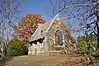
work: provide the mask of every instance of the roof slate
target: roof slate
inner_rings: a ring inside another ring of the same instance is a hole
[[[38,26],[38,27],[34,33],[29,39],[29,42],[38,40],[39,39],[44,38],[46,33],[47,30],[48,32],[48,30],[53,22],[54,22],[55,18],[57,20],[59,20],[59,15],[58,14],[52,19],[51,19],[50,23],[47,22],[43,24]]]
[[[29,42],[37,40],[45,37],[45,35],[46,31],[49,26],[49,22],[48,24],[47,22],[43,24],[38,26],[37,30],[36,30],[32,36],[31,38],[30,36]]]

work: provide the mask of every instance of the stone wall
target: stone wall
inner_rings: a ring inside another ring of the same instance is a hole
[[[37,44],[31,43],[33,44],[29,46],[28,49],[28,54],[31,55],[39,55],[40,51],[43,51],[43,43],[41,43],[37,42]]]
[[[69,30],[67,28],[60,20],[56,19],[57,20],[53,20],[55,21],[51,23],[49,29],[46,31],[45,38],[42,43],[43,45],[43,46],[42,48],[40,42],[37,42],[37,44],[34,44],[33,42],[32,46],[29,47],[29,53],[27,54],[32,55],[48,55],[52,53],[53,54],[58,53],[59,52],[60,54],[60,50],[63,52],[67,53],[71,53],[72,49],[70,37],[71,37]],[[55,33],[57,30],[61,31],[63,39],[63,46],[58,46],[60,47],[55,46]],[[59,48],[59,50],[56,50],[56,48]]]
[[[41,44],[39,41],[35,44],[33,42],[32,45],[31,44],[28,48],[28,55],[48,55],[49,47],[47,43],[46,38],[45,38]]]
[[[47,35],[48,39],[47,39],[50,46],[50,51],[54,51],[55,49],[55,33],[58,29],[59,30],[62,32],[63,36],[63,43],[65,47],[64,50],[69,53],[72,49],[69,41],[70,41],[70,34],[67,28],[61,21],[55,20],[52,24],[48,31],[47,30]]]

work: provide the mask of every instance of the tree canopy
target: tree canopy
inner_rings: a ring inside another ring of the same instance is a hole
[[[23,42],[17,38],[16,37],[12,39],[11,39],[8,44],[7,52],[8,54],[6,55],[11,56],[16,56],[23,55],[27,54],[27,50],[26,46],[24,46]]]
[[[20,39],[24,41],[28,41],[29,37],[31,37],[31,36],[37,28],[38,26],[38,24],[43,24],[45,22],[41,17],[40,15],[36,14],[28,14],[24,16],[23,16],[18,23],[18,25],[14,25],[13,27],[14,31],[15,31],[13,35],[18,37]]]
[[[96,46],[96,36],[95,35],[91,35],[89,36],[79,36],[77,39],[77,51],[80,52],[86,52],[91,50],[87,48],[90,47],[92,49],[94,49]]]

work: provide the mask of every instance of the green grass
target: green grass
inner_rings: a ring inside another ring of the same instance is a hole
[[[69,55],[56,55],[54,56],[15,56],[17,57],[6,59],[9,60],[5,63],[12,66],[36,66],[36,64],[43,63],[41,64],[48,63],[46,64],[51,64],[61,61],[74,61],[78,60],[78,62],[80,57],[72,57]]]

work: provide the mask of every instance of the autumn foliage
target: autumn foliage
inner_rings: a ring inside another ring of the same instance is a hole
[[[37,28],[38,24],[43,24],[45,21],[42,19],[40,15],[36,14],[28,14],[24,16],[23,16],[18,23],[18,25],[14,25],[13,27],[14,31],[13,36],[17,36],[19,38],[24,41],[28,41],[29,37],[31,37],[31,36]]]

